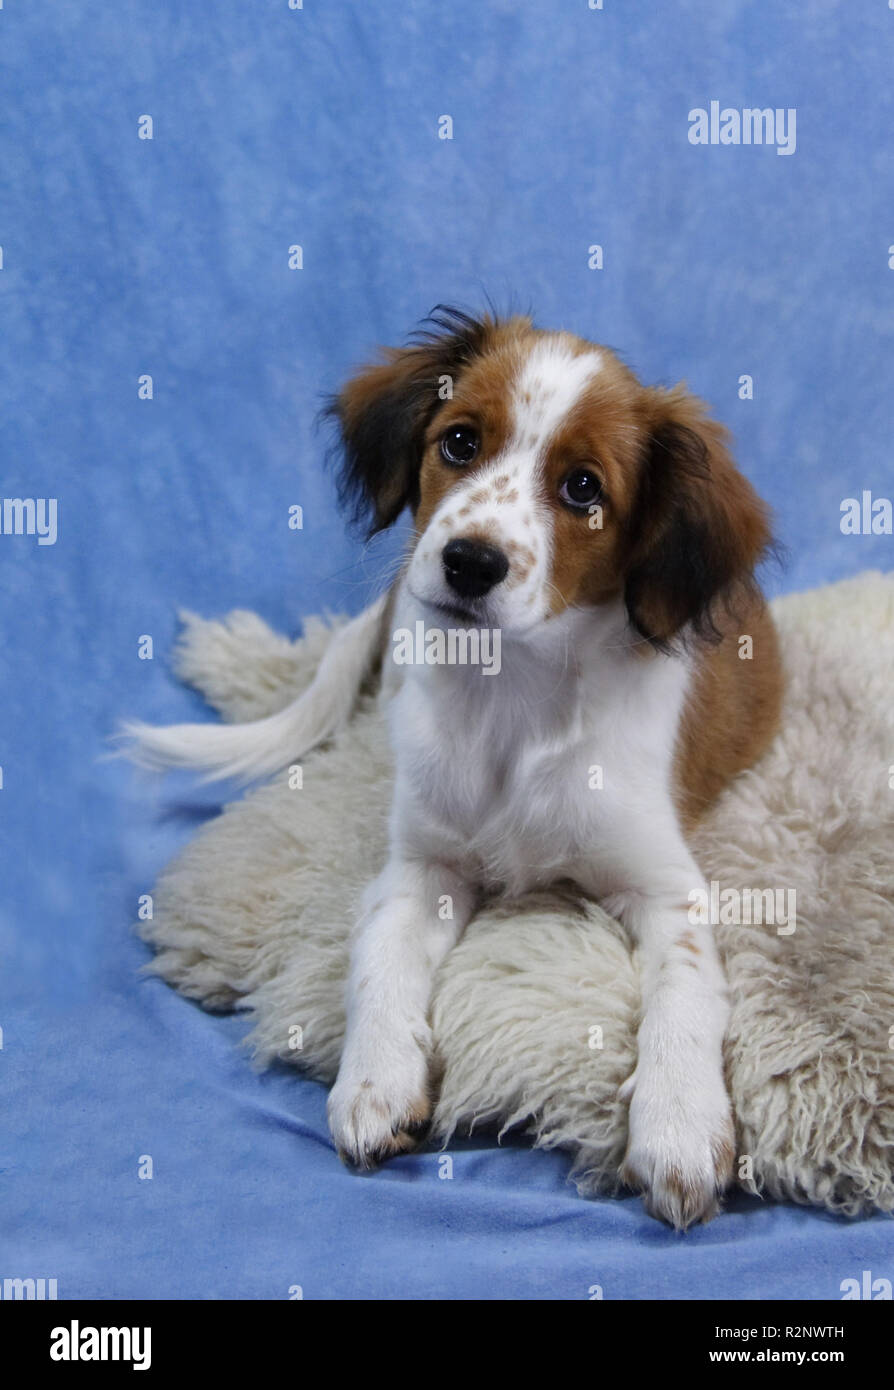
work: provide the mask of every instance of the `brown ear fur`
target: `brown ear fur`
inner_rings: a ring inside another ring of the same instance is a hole
[[[407,504],[414,506],[418,499],[418,479],[423,439],[428,422],[444,398],[438,394],[445,376],[454,379],[473,357],[480,354],[497,324],[489,315],[476,319],[456,309],[438,306],[426,321],[433,327],[419,332],[409,347],[387,350],[383,363],[368,367],[350,381],[330,405],[328,411],[339,423],[343,447],[343,459],[339,479],[339,493],[357,520],[367,519],[370,535],[392,524]]]
[[[721,637],[715,621],[720,606],[732,607],[755,590],[754,567],[771,542],[768,510],[728,453],[728,431],[706,415],[706,406],[680,386],[667,391],[655,388],[644,392],[649,436],[632,524],[624,600],[632,623],[641,634],[657,646],[664,646],[687,625],[699,636],[713,641]]]

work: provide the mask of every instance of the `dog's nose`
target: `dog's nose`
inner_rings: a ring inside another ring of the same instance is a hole
[[[443,548],[442,559],[447,583],[460,596],[470,598],[482,597],[505,578],[509,565],[506,555],[496,547],[480,541],[469,539],[454,539]]]

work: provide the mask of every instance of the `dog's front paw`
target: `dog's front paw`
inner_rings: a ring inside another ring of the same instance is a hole
[[[398,1064],[366,1068],[353,1059],[343,1063],[327,1104],[329,1127],[339,1155],[345,1161],[362,1168],[372,1168],[391,1157],[415,1148],[426,1129],[432,1109],[428,1085],[428,1063],[425,1051],[414,1043]]]
[[[628,1147],[620,1174],[624,1184],[642,1193],[647,1211],[681,1231],[696,1223],[710,1220],[718,1210],[720,1197],[732,1179],[734,1155],[734,1128],[729,1102],[721,1081],[714,1081],[704,1089],[713,1094],[698,1094],[697,1088],[676,1091],[658,1076],[646,1083],[635,1074],[621,1089],[622,1099],[630,1098]]]

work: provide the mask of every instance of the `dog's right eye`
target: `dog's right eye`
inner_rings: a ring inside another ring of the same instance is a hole
[[[467,425],[455,425],[446,430],[440,441],[441,454],[445,461],[454,466],[462,467],[473,461],[480,449],[480,439],[476,430]]]

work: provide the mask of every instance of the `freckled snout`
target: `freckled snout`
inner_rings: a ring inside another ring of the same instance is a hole
[[[453,539],[443,548],[442,561],[446,580],[450,588],[459,596],[466,598],[480,598],[488,593],[505,578],[509,568],[509,561],[503,550],[475,539]]]

